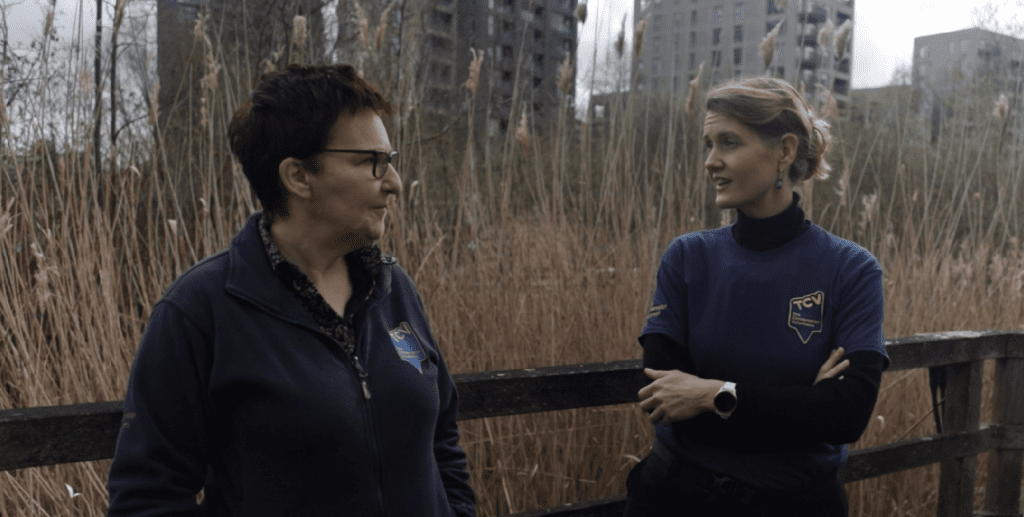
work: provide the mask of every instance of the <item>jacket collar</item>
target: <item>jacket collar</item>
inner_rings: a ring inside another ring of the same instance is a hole
[[[316,322],[294,294],[282,283],[272,269],[270,261],[259,233],[259,222],[263,212],[257,211],[250,215],[241,231],[234,237],[228,250],[229,260],[228,276],[225,288],[232,295],[250,301],[273,315],[314,329],[318,328]],[[390,268],[383,265],[378,270],[375,280],[376,286],[368,303],[372,306],[390,291]]]

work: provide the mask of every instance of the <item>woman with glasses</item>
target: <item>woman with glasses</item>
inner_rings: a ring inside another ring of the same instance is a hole
[[[467,517],[475,514],[473,493],[467,482],[466,457],[458,443],[457,393],[427,321],[421,299],[409,276],[374,243],[383,236],[389,204],[403,189],[394,165],[395,155],[381,117],[392,114],[393,107],[349,66],[291,67],[265,76],[230,124],[231,147],[264,209],[251,215],[228,249],[198,263],[176,280],[153,309],[135,359],[125,400],[125,415],[108,481],[111,516],[201,515],[278,516],[370,515]]]
[[[847,457],[846,444],[858,440],[870,419],[887,359],[882,334],[883,308],[882,273],[874,257],[860,246],[832,235],[806,220],[793,184],[827,175],[826,157],[831,141],[828,124],[816,117],[803,98],[787,81],[769,78],[752,78],[720,85],[708,93],[704,123],[705,171],[715,188],[718,207],[737,210],[737,222],[731,226],[683,235],[672,242],[661,259],[652,306],[640,338],[646,372],[653,381],[639,392],[640,407],[649,413],[657,435],[650,454],[632,469],[628,479],[627,516],[844,517],[848,514],[846,493],[837,473]]]

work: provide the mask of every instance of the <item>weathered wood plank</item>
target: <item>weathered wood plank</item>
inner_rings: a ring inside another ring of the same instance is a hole
[[[887,371],[894,371],[971,362],[1004,357],[1008,354],[1024,355],[1024,346],[1008,347],[1008,342],[1016,333],[996,331],[964,331],[941,333],[923,334],[886,341],[886,351],[890,358],[890,366]]]
[[[462,374],[454,376],[460,393],[460,419],[467,419],[613,404],[635,402],[637,390],[646,380],[640,369],[640,360],[507,371]],[[122,401],[103,403],[0,411],[0,470],[110,458],[120,423]],[[964,360],[977,360],[994,357],[1024,357],[1024,333],[973,332],[920,335],[888,341],[887,348],[893,361],[892,370],[948,364]]]
[[[993,452],[992,461],[990,465],[983,510],[991,515],[1020,515],[1021,475],[1024,459],[1024,448],[1017,444],[1011,444],[1006,441]],[[996,362],[994,385],[995,389],[993,420],[1001,425],[1018,432],[1024,429],[1024,399],[1021,395],[1024,391],[1024,358],[1003,358]],[[1024,336],[1018,336],[1013,339],[1024,340]]]
[[[988,426],[977,430],[920,437],[851,451],[847,462],[840,472],[840,478],[845,482],[852,482],[919,467],[940,462],[944,459],[974,455],[994,448],[1005,441],[1024,440],[1024,434],[1014,430],[1009,431],[999,426]]]
[[[559,506],[507,515],[509,517],[544,517],[548,516],[555,517],[621,517],[625,510],[625,495],[620,495]]]
[[[461,374],[453,376],[457,385],[460,399],[459,414],[460,420],[557,410],[637,402],[637,392],[649,381],[643,373],[639,359],[606,363],[598,363],[528,369]]]
[[[944,433],[970,431],[978,428],[980,412],[983,366],[981,360],[970,363],[960,363],[946,366],[946,387],[943,391],[942,418]],[[974,484],[977,465],[977,455],[967,455],[944,460],[940,463],[941,467],[937,513],[937,517],[957,517],[971,514],[973,510]]]
[[[39,466],[111,458],[120,426],[123,402],[117,401],[60,406],[40,407],[0,411],[0,471]]]

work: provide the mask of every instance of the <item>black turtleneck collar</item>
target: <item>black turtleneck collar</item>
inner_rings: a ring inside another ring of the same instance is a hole
[[[800,196],[794,191],[793,201],[787,209],[777,215],[763,219],[758,219],[747,216],[737,209],[738,218],[732,229],[732,235],[739,245],[752,251],[766,251],[778,248],[793,240],[804,232],[809,225],[809,221],[806,221],[804,211],[799,207]]]

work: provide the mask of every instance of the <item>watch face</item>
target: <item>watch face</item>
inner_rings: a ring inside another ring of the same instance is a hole
[[[714,403],[717,410],[723,412],[728,412],[733,410],[736,404],[736,399],[735,395],[727,391],[722,391],[715,396]]]

